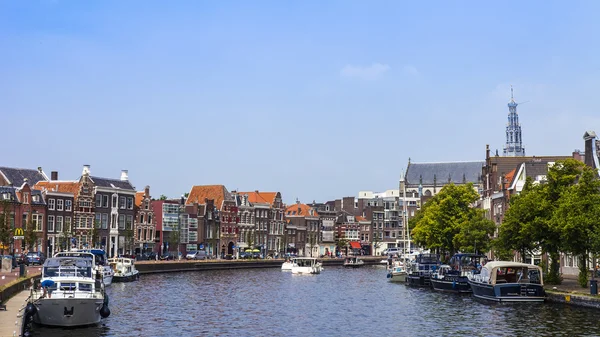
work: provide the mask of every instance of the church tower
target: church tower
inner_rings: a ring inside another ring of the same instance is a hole
[[[525,150],[522,146],[521,127],[518,120],[517,108],[518,104],[514,100],[513,93],[513,89],[511,85],[511,99],[508,105],[509,110],[508,117],[508,123],[506,127],[506,143],[504,147],[503,155],[510,157],[525,156]]]

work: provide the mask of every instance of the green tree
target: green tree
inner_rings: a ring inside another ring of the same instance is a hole
[[[8,248],[10,244],[13,233],[13,230],[10,221],[10,203],[6,200],[1,200],[0,203],[0,244],[1,248],[0,251],[2,256]]]
[[[336,246],[337,246],[339,251],[341,252],[343,251],[347,256],[347,247],[349,243],[349,242],[346,238],[342,237],[337,239]]]
[[[33,219],[33,215],[31,211],[27,214],[25,227],[24,236],[24,241],[26,246],[30,251],[33,250],[34,245],[37,243],[38,237],[35,231],[36,223],[34,223]]]
[[[532,179],[528,177],[521,193],[511,197],[508,210],[506,211],[504,219],[498,233],[498,237],[494,245],[498,250],[504,259],[512,259],[512,251],[518,251],[523,262],[524,262],[527,255],[531,254],[531,251],[538,247],[536,240],[536,227],[541,226],[541,222],[544,219],[546,210],[543,206],[543,194],[532,183]]]
[[[166,196],[161,194],[159,200],[166,200],[169,198]]]
[[[600,182],[596,177],[596,172],[594,169],[584,166],[577,183],[566,188],[562,193],[558,203],[558,207],[554,213],[554,217],[553,222],[557,224],[563,224],[559,227],[561,231],[562,250],[573,254],[579,257],[579,282],[582,287],[587,287],[588,280],[589,260],[589,254],[598,254],[600,246],[598,239],[600,236],[599,218],[600,220]]]
[[[483,213],[473,208],[473,204],[479,197],[472,184],[460,185],[448,184],[440,192],[427,202],[409,223],[413,240],[418,244],[434,250],[438,253],[448,253],[452,255],[460,250],[473,251],[476,245],[483,249],[489,247],[491,235],[495,228],[493,223],[483,217]]]

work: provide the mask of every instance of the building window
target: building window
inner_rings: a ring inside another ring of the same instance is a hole
[[[107,213],[103,213],[102,215],[101,213],[101,228],[103,229],[107,229],[108,227],[108,215]]]
[[[68,233],[72,232],[71,231],[71,222],[72,218],[70,217],[65,217],[64,220],[64,229],[61,228],[61,232],[64,231]],[[58,227],[58,222],[57,225]]]
[[[149,202],[147,199],[145,202],[145,209],[148,210],[149,208]]]
[[[72,201],[70,200],[65,200],[65,211],[72,211]]]
[[[141,228],[138,228],[137,233],[137,240],[142,240],[142,232]]]
[[[140,224],[144,224],[144,217],[145,219],[143,212],[141,215],[140,213],[140,218],[139,222]]]
[[[109,199],[108,195],[103,195],[102,198],[102,207],[108,208],[109,206]]]
[[[25,204],[29,204],[29,193],[25,193],[23,194],[24,202]]]
[[[55,219],[53,215],[49,215],[48,218],[48,232],[54,232],[54,223]]]
[[[132,228],[133,220],[133,216],[131,215],[127,215],[126,222],[126,229],[131,230]]]
[[[125,229],[125,216],[124,214],[120,214],[118,217],[118,225],[119,229]]]
[[[101,215],[100,213],[96,213],[95,216],[95,222],[94,224],[96,228],[100,228],[101,224]]]
[[[57,211],[63,211],[64,209],[64,200],[62,199],[57,199]]]
[[[41,214],[33,214],[32,217],[32,221],[36,232],[37,231],[42,231],[43,225],[43,219]]]
[[[126,198],[124,197],[120,197],[119,200],[119,208],[121,209],[125,209],[125,202]]]
[[[118,197],[115,195],[113,195],[112,198],[112,206],[113,208],[117,208]]]
[[[61,216],[57,216],[56,219],[56,232],[58,233],[62,233],[63,231],[63,217]],[[64,218],[66,219],[64,220],[69,219],[69,223],[70,222],[70,218]],[[50,228],[50,223],[49,226]]]
[[[95,206],[97,207],[101,207],[102,205],[102,195],[98,194],[95,197]]]
[[[48,210],[55,210],[55,199],[48,199]]]
[[[150,232],[149,237],[148,239],[150,240],[154,240],[153,234],[153,230],[151,228],[149,232],[149,234]]]
[[[133,209],[133,199],[132,197],[128,197],[127,200],[127,209]]]
[[[148,214],[147,221],[148,224],[152,224],[152,215],[150,214]]]

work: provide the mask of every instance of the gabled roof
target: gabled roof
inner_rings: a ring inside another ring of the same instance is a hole
[[[574,158],[571,156],[540,156],[518,157],[509,157],[493,156],[495,157],[490,157],[490,161],[492,164],[496,164],[498,175],[506,174],[521,164],[525,162],[535,161],[550,162],[555,162],[560,160],[564,160],[568,158]]]
[[[485,163],[484,161],[474,161],[470,162],[451,162],[429,163],[409,163],[405,178],[407,185],[418,185],[421,183],[424,185],[434,185],[434,179],[437,186],[442,186],[451,182],[457,184],[461,184],[465,181],[477,184],[480,180],[482,168]]]
[[[505,176],[506,181],[504,185],[504,188],[507,189],[512,185],[517,169],[518,168],[515,168],[507,174]]]
[[[303,217],[318,216],[318,212],[315,210],[312,216],[310,213],[311,207],[305,204],[294,204],[292,205],[287,207],[285,211],[285,215],[288,216],[296,216]]]
[[[145,192],[143,191],[137,191],[135,197],[135,205],[139,207],[141,207],[142,203],[143,199],[144,201]]]
[[[197,185],[193,186],[189,193],[186,204],[191,204],[195,202],[200,204],[204,204],[206,199],[210,199],[214,200],[214,206],[218,209],[220,209],[224,200],[233,200],[232,196],[225,187],[224,185]]]
[[[135,191],[135,189],[132,185],[128,180],[113,179],[109,178],[104,178],[100,177],[90,176],[91,180],[94,182],[95,186],[101,187],[114,188]]]
[[[26,178],[29,185],[32,186],[36,184],[41,181],[46,181],[49,179],[42,170],[15,168],[4,167],[0,167],[0,174],[5,177],[8,183],[14,186],[22,186]]]
[[[277,195],[277,192],[265,192],[255,191],[253,192],[238,192],[238,195],[248,195],[248,201],[251,203],[265,203],[271,205],[275,202],[275,199]]]
[[[79,194],[80,185],[78,181],[39,181],[34,187],[37,189],[45,189],[50,192],[68,193],[71,194],[75,197]]]

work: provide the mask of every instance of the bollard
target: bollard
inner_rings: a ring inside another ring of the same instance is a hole
[[[598,281],[594,279],[595,280],[590,280],[590,294],[593,295],[598,295],[598,287],[597,283]]]
[[[25,264],[21,264],[20,266],[19,273],[19,277],[25,277],[26,272],[26,268]]]

